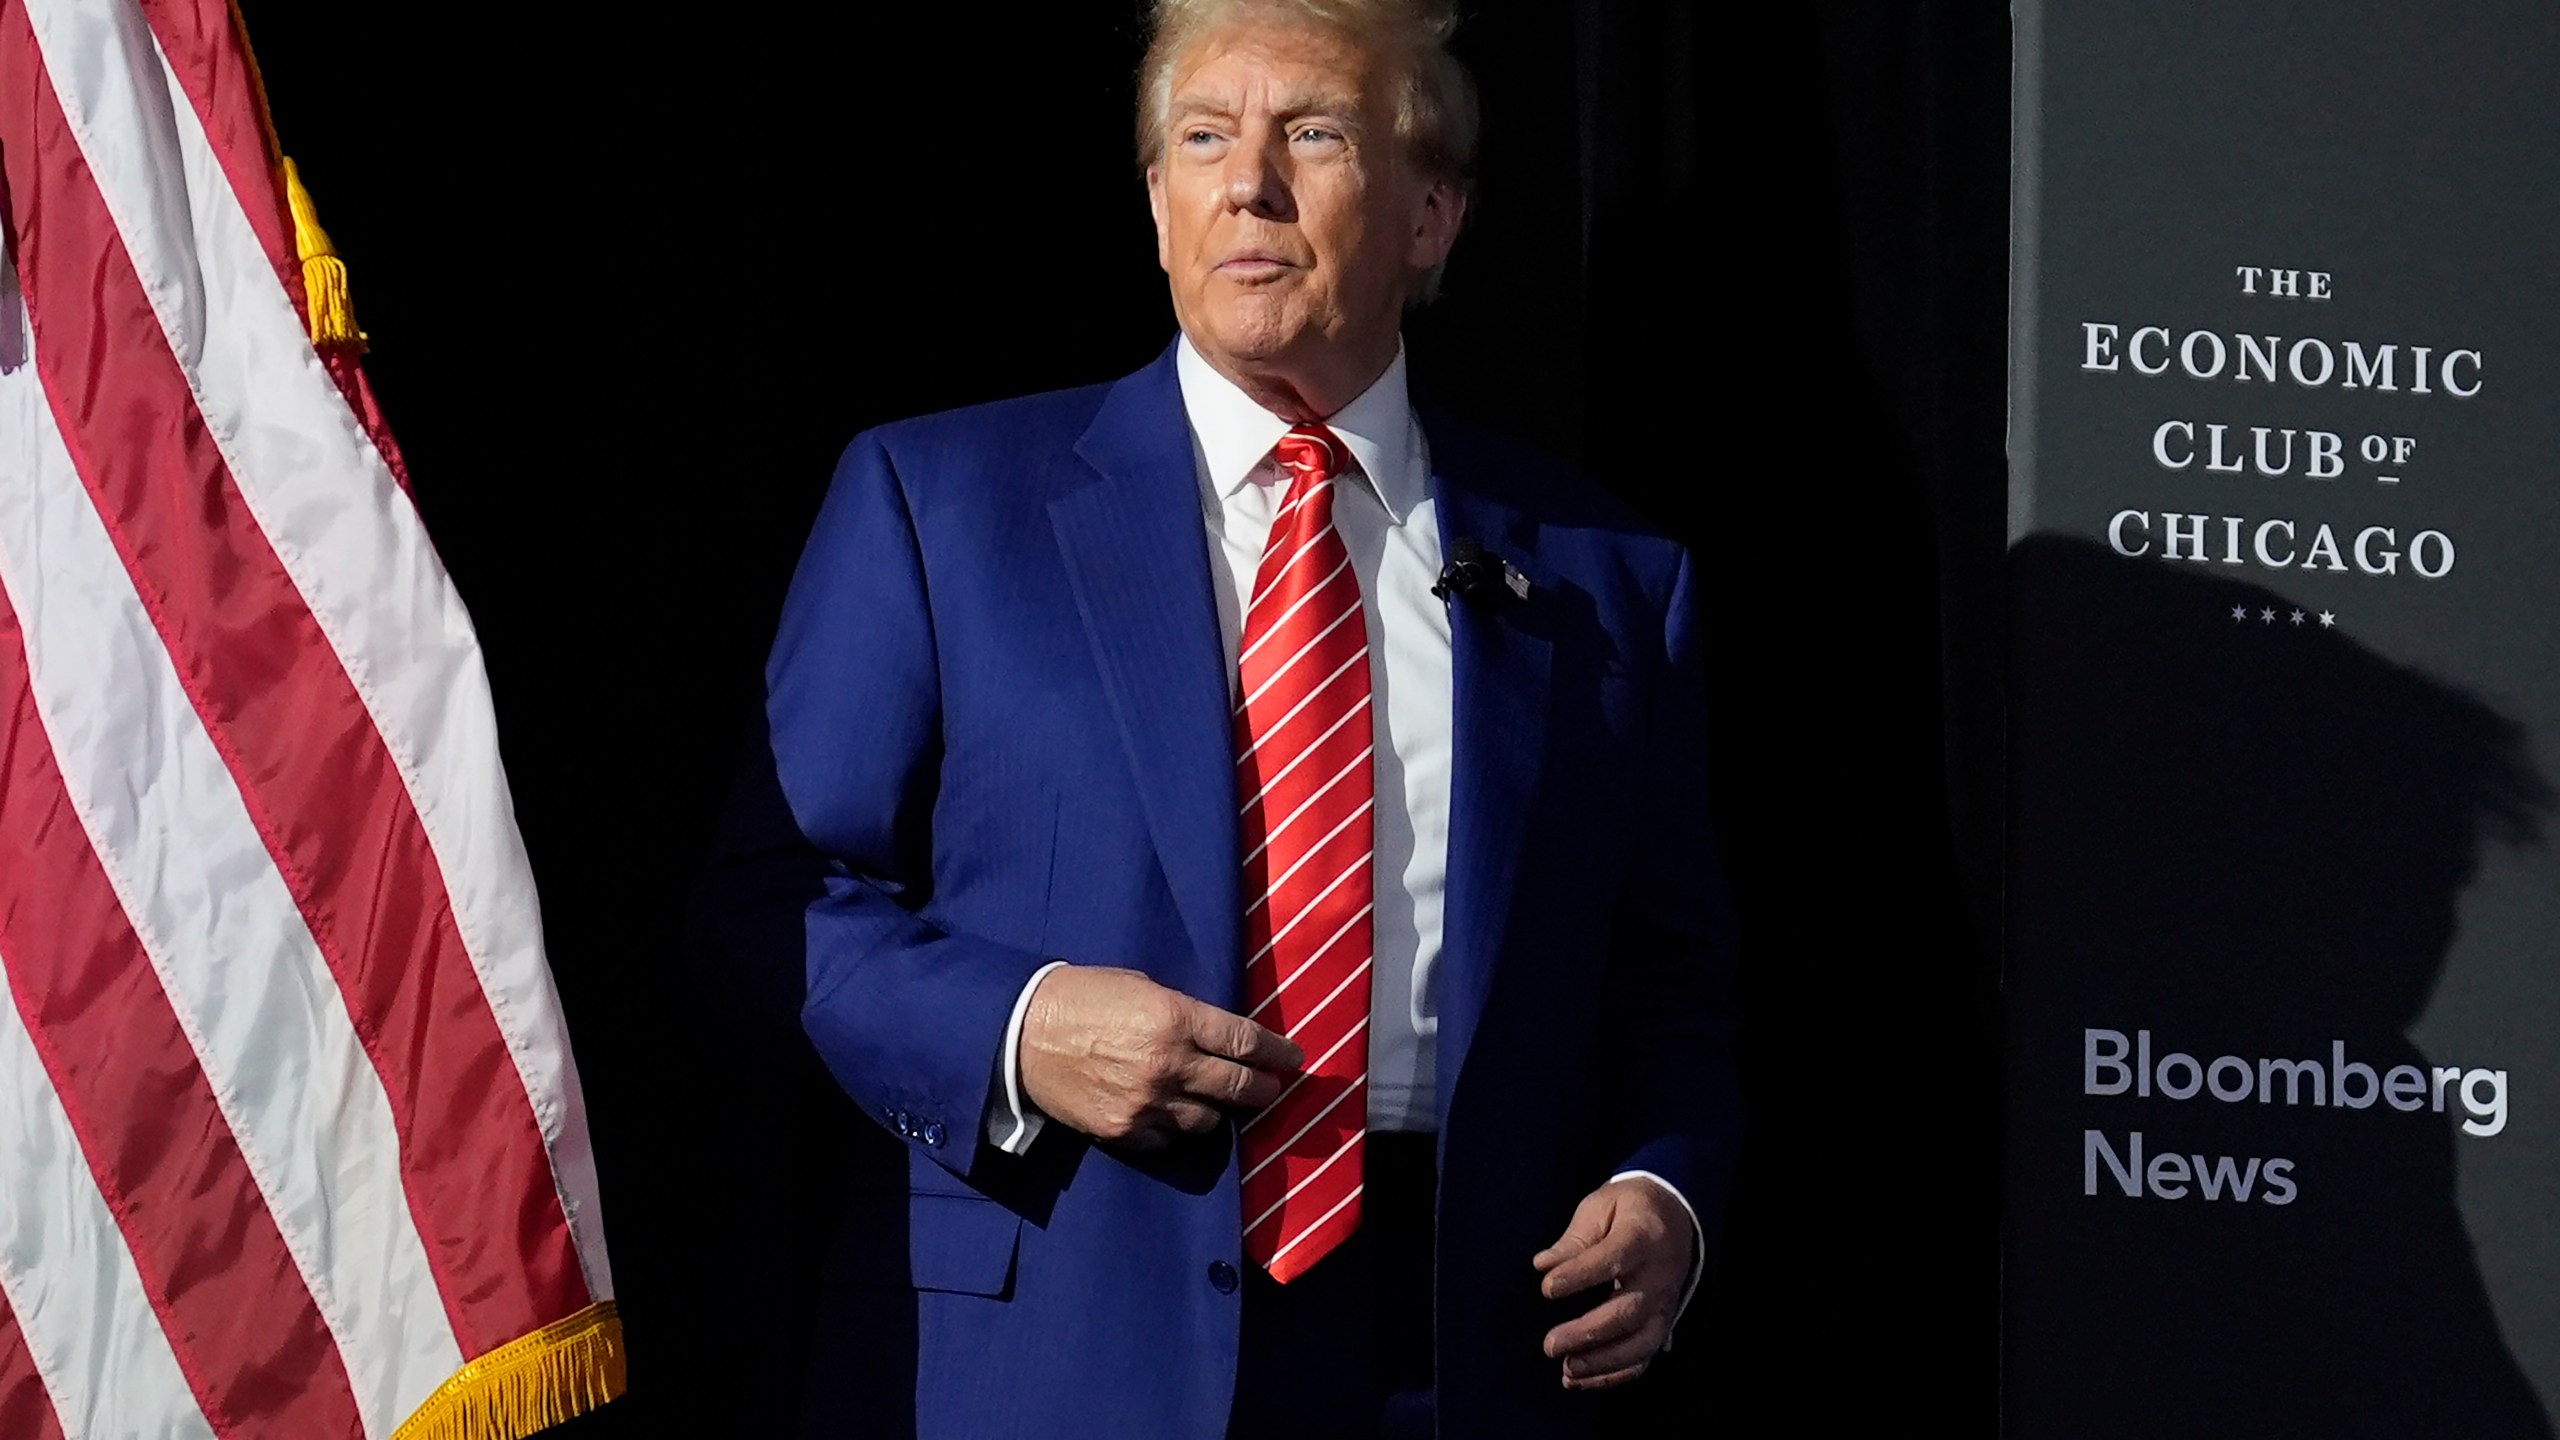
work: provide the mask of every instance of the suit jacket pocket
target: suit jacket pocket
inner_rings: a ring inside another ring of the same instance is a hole
[[[1009,1294],[1022,1220],[1015,1212],[989,1199],[917,1192],[909,1196],[908,1278],[913,1288],[999,1297]]]
[[[832,1272],[843,1281],[860,1287],[957,1293],[1003,1298],[1009,1296],[1022,1218],[1014,1211],[982,1196],[920,1191],[860,1194],[850,1199],[836,1238]]]

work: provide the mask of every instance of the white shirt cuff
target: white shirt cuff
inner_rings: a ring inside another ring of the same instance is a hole
[[[1016,1155],[1024,1154],[1044,1126],[1046,1118],[1024,1100],[1021,1090],[1019,1054],[1020,1038],[1032,996],[1043,978],[1068,962],[1056,960],[1037,969],[1024,986],[1011,1013],[998,1057],[999,1084],[989,1098],[984,1123],[986,1139],[1001,1152]]]
[[[1650,1181],[1672,1197],[1679,1205],[1690,1221],[1693,1239],[1691,1271],[1673,1315],[1672,1326],[1674,1331],[1700,1286],[1705,1273],[1706,1247],[1703,1227],[1694,1208],[1676,1186],[1656,1173],[1644,1170],[1628,1170],[1612,1176],[1610,1182],[1632,1178]],[[1667,1334],[1662,1348],[1667,1351],[1671,1346],[1671,1336]]]

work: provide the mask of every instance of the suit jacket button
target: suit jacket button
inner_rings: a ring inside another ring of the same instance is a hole
[[[923,1127],[922,1137],[928,1146],[941,1146],[944,1142],[946,1133],[942,1124],[938,1122],[929,1122]]]
[[[1222,1294],[1232,1294],[1238,1289],[1240,1277],[1235,1267],[1223,1260],[1212,1261],[1208,1269],[1208,1278],[1213,1288]]]

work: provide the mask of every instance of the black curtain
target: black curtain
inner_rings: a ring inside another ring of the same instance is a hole
[[[881,420],[1134,370],[1172,334],[1128,137],[1138,6],[821,6],[694,9],[365,7],[243,0],[281,130],[350,266],[375,376],[432,530],[478,623],[592,1112],[632,1356],[633,1393],[569,1434],[785,1434],[834,1138],[857,1122],[798,1058],[741,1043],[705,1006],[680,956],[681,905],[726,780],[790,566],[841,444]],[[1747,1435],[1808,1423],[1993,1425],[1996,1377],[1996,942],[2007,18],[1997,4],[1833,4],[1748,11],[1669,0],[1483,1],[1461,35],[1488,109],[1476,218],[1437,304],[1411,330],[1417,385],[1522,441],[1577,460],[1699,550],[1715,644],[1717,814],[1746,928],[1750,1137],[1717,1281],[1628,1419]]]

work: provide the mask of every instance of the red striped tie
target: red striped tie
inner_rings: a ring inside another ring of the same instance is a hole
[[[1331,515],[1335,480],[1349,458],[1338,439],[1320,425],[1301,425],[1280,440],[1275,453],[1293,477],[1267,541],[1243,627],[1236,712],[1246,960],[1244,992],[1253,1019],[1294,1039],[1307,1053],[1305,1072],[1275,1103],[1243,1125],[1239,1142],[1247,1255],[1282,1283],[1302,1274],[1355,1230],[1360,1216],[1372,933],[1373,773],[1369,650],[1358,581]]]

